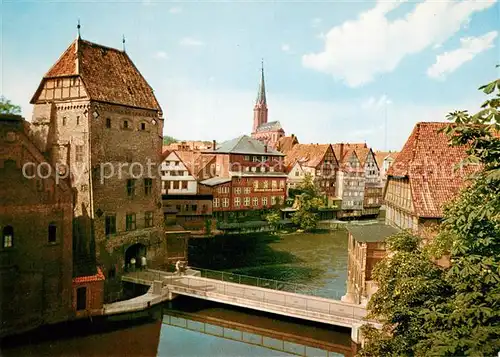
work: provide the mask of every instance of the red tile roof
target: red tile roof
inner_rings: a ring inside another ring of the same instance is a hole
[[[285,160],[285,165],[293,165],[296,161],[300,162],[302,166],[306,166],[310,167],[315,168],[321,163],[330,146],[329,144],[296,144],[287,154]]]
[[[291,136],[286,136],[282,137],[278,140],[277,147],[276,145],[277,150],[285,154],[286,154],[292,149],[294,145],[299,144],[298,140],[296,136],[292,134]]]
[[[45,75],[44,79],[57,77],[80,76],[91,100],[111,103],[146,109],[161,111],[160,105],[157,101],[152,89],[125,52],[79,39],[76,39],[67,49]],[[31,101],[34,105],[37,93],[42,89],[43,80]]]
[[[464,147],[449,146],[447,136],[443,133],[438,131],[450,124],[443,122],[419,122],[416,126],[388,172],[388,177],[408,177],[410,184],[412,197],[415,213],[421,217],[443,217],[443,205],[456,196],[459,191],[465,184],[465,179],[467,175],[479,169],[477,165],[469,165],[457,170],[456,166],[467,157]]]
[[[95,275],[87,276],[81,276],[73,278],[73,283],[85,283],[101,281],[105,280],[105,277],[100,267],[97,267],[97,272]]]
[[[382,168],[384,160],[388,157],[395,159],[397,158],[398,152],[390,152],[376,151],[375,153],[374,151],[376,161],[379,168]]]
[[[199,178],[201,172],[215,157],[215,155],[209,154],[203,154],[199,152],[193,151],[174,151],[177,155],[187,167],[189,171],[194,177]]]

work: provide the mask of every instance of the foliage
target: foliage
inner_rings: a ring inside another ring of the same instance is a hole
[[[291,217],[292,222],[297,225],[302,229],[309,230],[316,228],[319,219],[317,211],[324,206],[324,200],[316,186],[311,175],[310,174],[306,174],[305,178],[299,185],[298,189],[301,193],[295,197],[297,210]]]
[[[164,136],[163,139],[163,145],[167,145],[178,142],[178,140],[170,136]]]
[[[476,356],[495,355],[500,349],[500,138],[498,131],[500,127],[500,79],[480,88],[487,94],[497,92],[494,98],[487,100],[479,113],[471,115],[463,111],[454,112],[448,116],[453,122],[445,131],[449,136],[452,145],[467,145],[468,162],[478,163],[484,168],[447,208],[437,237],[426,246],[421,247],[418,237],[411,236],[408,232],[389,238],[388,245],[393,254],[377,265],[373,275],[380,288],[369,303],[370,316],[379,318],[384,324],[383,331],[376,331],[370,328],[364,330],[369,341],[360,354],[364,356],[414,356],[438,355],[443,356],[472,355]],[[434,260],[444,254],[449,255],[451,266],[444,268],[437,266]]]
[[[19,105],[12,104],[10,100],[6,99],[4,96],[0,96],[0,114],[9,114],[20,115],[21,113],[21,109]]]
[[[212,220],[210,219],[205,219],[205,234],[209,235],[211,234],[212,226]]]
[[[279,211],[275,210],[276,211],[272,211],[265,216],[265,218],[269,225],[275,230],[277,230],[279,227],[279,221],[281,220],[281,216]]]

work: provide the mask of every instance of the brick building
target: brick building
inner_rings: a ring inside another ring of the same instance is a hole
[[[342,199],[340,217],[356,217],[361,216],[363,210],[365,181],[365,172],[357,155],[354,149],[350,148],[343,143],[333,145],[335,155],[339,163],[339,170],[337,176],[337,185],[336,196]]]
[[[216,150],[205,153],[216,157],[215,176],[200,182],[200,193],[213,193],[213,207],[214,215],[220,219],[227,219],[229,211],[239,214],[246,211],[263,209],[283,204],[286,196],[286,180],[287,176],[284,171],[283,154],[271,149],[260,141],[245,135],[223,143]]]
[[[148,167],[160,164],[163,126],[162,111],[149,85],[125,52],[86,41],[78,36],[44,76],[31,101],[34,106],[33,117],[33,139],[42,152],[51,154],[54,163],[69,169],[71,186],[74,190],[74,239],[84,252],[94,250],[106,279],[106,300],[117,298],[121,288],[121,275],[132,257],[146,256],[150,266],[162,265],[167,258],[167,243],[162,232],[163,220],[161,197],[161,182],[155,168],[151,172]]]
[[[348,229],[348,269],[347,292],[341,300],[347,302],[366,305],[372,295],[376,292],[378,288],[376,284],[372,279],[372,274],[374,266],[387,255],[384,240],[397,232],[396,228],[379,223],[367,225],[350,225]]]
[[[446,135],[439,131],[449,123],[439,122],[421,122],[416,125],[401,151],[387,173],[387,182],[385,187],[386,223],[402,229],[410,229],[423,232],[427,228],[432,231],[436,228],[443,216],[443,208],[445,204],[454,198],[465,184],[467,175],[477,170],[480,166],[471,164],[460,167],[457,171],[456,167],[467,155],[464,147],[450,147]]]
[[[270,148],[272,149],[276,149],[278,143],[281,138],[285,136],[285,133],[279,121],[268,122],[268,109],[266,95],[264,75],[264,69],[262,64],[261,73],[261,81],[254,109],[253,126],[251,137],[260,140]]]
[[[299,163],[302,170],[306,173],[310,174],[314,181],[320,191],[330,198],[334,198],[336,195],[336,185],[338,166],[338,162],[335,156],[332,146],[329,144],[296,144],[288,152],[284,163],[293,167],[294,163]],[[292,176],[297,174],[300,171],[296,169]]]

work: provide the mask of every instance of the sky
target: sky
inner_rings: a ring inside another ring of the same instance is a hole
[[[261,59],[264,63],[270,121],[279,120],[287,135],[295,134],[302,143],[365,142],[376,150],[399,150],[418,121],[445,121],[447,113],[457,110],[477,111],[486,97],[477,88],[500,76],[500,42],[500,4],[495,0],[353,1],[236,1],[88,0],[84,1],[42,0],[1,0],[0,93],[22,107],[23,115],[30,121],[33,109],[29,102],[43,76],[75,38],[80,18],[82,39],[121,49],[124,34],[126,51],[154,90],[165,116],[164,134],[186,140],[227,140],[252,131],[253,109],[260,79]]]

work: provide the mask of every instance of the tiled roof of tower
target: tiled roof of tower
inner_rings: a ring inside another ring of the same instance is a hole
[[[224,142],[215,150],[206,151],[206,153],[215,153],[213,154],[224,153],[241,154],[260,155],[285,156],[281,153],[268,147],[260,141],[252,138],[246,135],[244,135],[234,139]]]
[[[296,136],[292,134],[291,136],[287,136],[281,137],[278,141],[277,146],[277,150],[285,154],[286,154],[292,149],[294,145],[299,144],[299,142]]]
[[[300,162],[302,166],[306,166],[315,168],[320,164],[327,151],[331,146],[328,144],[296,144],[287,154],[285,160],[285,164],[288,165],[292,164],[296,162]]]
[[[273,122],[264,123],[259,126],[256,130],[256,132],[276,131],[281,130],[282,130],[282,127],[279,121],[271,121]]]
[[[91,100],[129,106],[139,108],[156,110],[161,112],[161,108],[154,94],[152,89],[126,53],[117,49],[111,48],[77,38],[67,49],[45,75],[44,79],[57,77],[80,76]],[[30,102],[34,103],[36,94]],[[41,89],[42,82],[37,92]]]
[[[388,172],[388,176],[405,177],[409,178],[414,208],[417,215],[421,217],[442,217],[444,205],[456,196],[459,191],[465,184],[467,175],[480,169],[480,165],[467,165],[457,170],[456,166],[467,157],[464,147],[449,146],[448,139],[444,133],[438,131],[450,124],[443,122],[419,122],[416,126]]]

